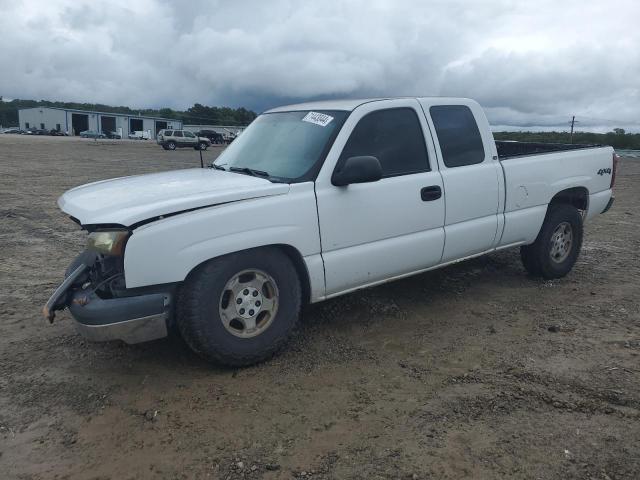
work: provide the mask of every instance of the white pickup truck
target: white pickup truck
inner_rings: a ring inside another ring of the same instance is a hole
[[[453,98],[392,98],[317,102],[281,107],[263,113],[207,169],[189,169],[101,181],[71,189],[59,199],[59,207],[88,232],[87,249],[73,261],[63,282],[44,307],[44,315],[52,322],[55,311],[68,307],[80,332],[93,341],[118,339],[133,343],[165,337],[174,324],[194,351],[208,359],[236,367],[265,360],[283,346],[298,322],[301,306],[499,250],[519,246],[526,271],[547,279],[562,277],[572,269],[581,248],[584,222],[610,208],[617,160],[611,147],[592,145],[552,145],[494,141],[483,110],[474,100]]]

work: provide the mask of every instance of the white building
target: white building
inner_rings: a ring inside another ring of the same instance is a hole
[[[102,112],[60,108],[54,107],[34,107],[19,110],[19,128],[26,130],[35,129],[57,130],[67,132],[71,135],[78,135],[81,131],[90,130],[106,133],[115,132],[125,138],[131,133],[138,131],[149,131],[154,138],[159,130],[169,128],[182,129],[182,121],[173,119]]]

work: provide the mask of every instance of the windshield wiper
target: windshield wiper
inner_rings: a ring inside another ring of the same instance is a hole
[[[229,168],[229,171],[243,173],[253,176],[262,177],[268,177],[270,176],[268,172],[260,170],[250,168],[246,167],[235,167],[233,166]]]
[[[223,166],[213,163],[209,166],[212,168],[224,171],[227,171]]]

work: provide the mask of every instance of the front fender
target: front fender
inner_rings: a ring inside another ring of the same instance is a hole
[[[294,248],[304,257],[320,254],[320,243],[314,190],[312,182],[292,185],[288,194],[248,200],[215,206],[170,217],[137,228],[127,242],[124,263],[126,288],[131,288],[183,281],[191,270],[202,263],[216,257],[241,250],[275,244],[289,245]]]

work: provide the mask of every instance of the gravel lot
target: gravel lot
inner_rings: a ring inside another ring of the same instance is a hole
[[[71,186],[111,177],[198,166],[198,153],[188,149],[168,153],[151,142],[93,140],[0,135],[0,477],[9,479],[258,478],[523,478],[638,479],[640,467],[640,160],[622,160],[613,210],[587,225],[583,252],[573,272],[563,280],[546,282],[526,276],[516,251],[502,252],[309,307],[299,333],[284,353],[266,364],[237,371],[208,365],[191,353],[178,337],[136,346],[88,343],[77,335],[65,311],[51,327],[40,316],[40,308],[60,281],[68,263],[83,247],[85,235],[57,209],[56,198]],[[204,152],[210,161],[220,149]]]

